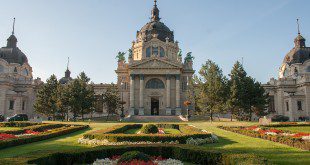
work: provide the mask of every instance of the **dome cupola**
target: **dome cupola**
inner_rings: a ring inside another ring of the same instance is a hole
[[[142,40],[146,42],[151,40],[151,39],[155,37],[164,42],[166,42],[166,40],[167,38],[169,42],[173,42],[174,40],[174,36],[173,31],[170,30],[164,23],[160,22],[159,12],[160,12],[157,6],[157,0],[155,0],[154,3],[155,3],[153,8],[152,11],[151,21],[149,22],[141,28],[141,30],[137,32],[137,40],[141,41]]]

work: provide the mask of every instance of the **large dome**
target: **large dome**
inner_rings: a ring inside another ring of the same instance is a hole
[[[304,63],[305,61],[310,59],[310,47],[306,47],[305,43],[305,39],[299,34],[298,35],[294,40],[295,46],[289,53],[287,53],[283,61],[283,63],[286,63],[290,65],[296,63]]]
[[[165,42],[167,37],[168,39],[169,37],[169,41],[174,41],[174,36],[172,31],[163,23],[159,21],[151,21],[142,27],[140,31],[139,30],[138,35],[141,35],[141,38],[146,41],[148,41],[152,39],[154,35],[156,35],[158,39]]]
[[[160,40],[164,42],[165,42],[167,38],[168,38],[170,42],[174,41],[174,36],[173,31],[170,30],[164,23],[160,22],[159,14],[159,10],[157,7],[156,0],[153,8],[152,13],[151,21],[149,22],[141,28],[141,30],[137,32],[137,38],[146,41],[146,42],[150,40],[154,37],[156,37]]]

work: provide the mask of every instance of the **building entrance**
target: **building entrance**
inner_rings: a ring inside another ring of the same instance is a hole
[[[159,115],[159,100],[155,98],[151,98],[151,115]]]

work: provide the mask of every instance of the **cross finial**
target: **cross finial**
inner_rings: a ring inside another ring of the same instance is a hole
[[[12,35],[14,35],[15,27],[15,17],[13,20],[13,24]]]
[[[297,22],[298,34],[300,34],[300,30],[299,19],[297,17]]]

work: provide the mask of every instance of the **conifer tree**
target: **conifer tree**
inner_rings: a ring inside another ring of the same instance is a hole
[[[199,95],[197,102],[197,104],[202,111],[207,112],[210,114],[210,119],[212,122],[213,118],[213,114],[216,113],[221,113],[225,109],[225,105],[227,96],[226,88],[226,79],[218,65],[216,65],[213,61],[209,60],[202,66],[202,67],[199,72],[199,77],[197,81],[199,92],[195,94]]]
[[[117,87],[113,84],[111,85],[113,86],[108,87],[107,91],[103,94],[103,102],[105,106],[107,109],[107,114],[108,112],[107,119],[112,114],[117,114],[117,110],[121,107],[121,101]]]
[[[51,76],[48,80],[47,78],[47,82],[41,86],[41,87],[38,91],[36,101],[34,105],[34,108],[35,112],[36,112],[43,115],[47,117],[53,117],[54,120],[56,115],[56,114],[58,111],[58,104],[57,106],[58,98],[58,90],[59,84],[55,75],[51,75]]]

